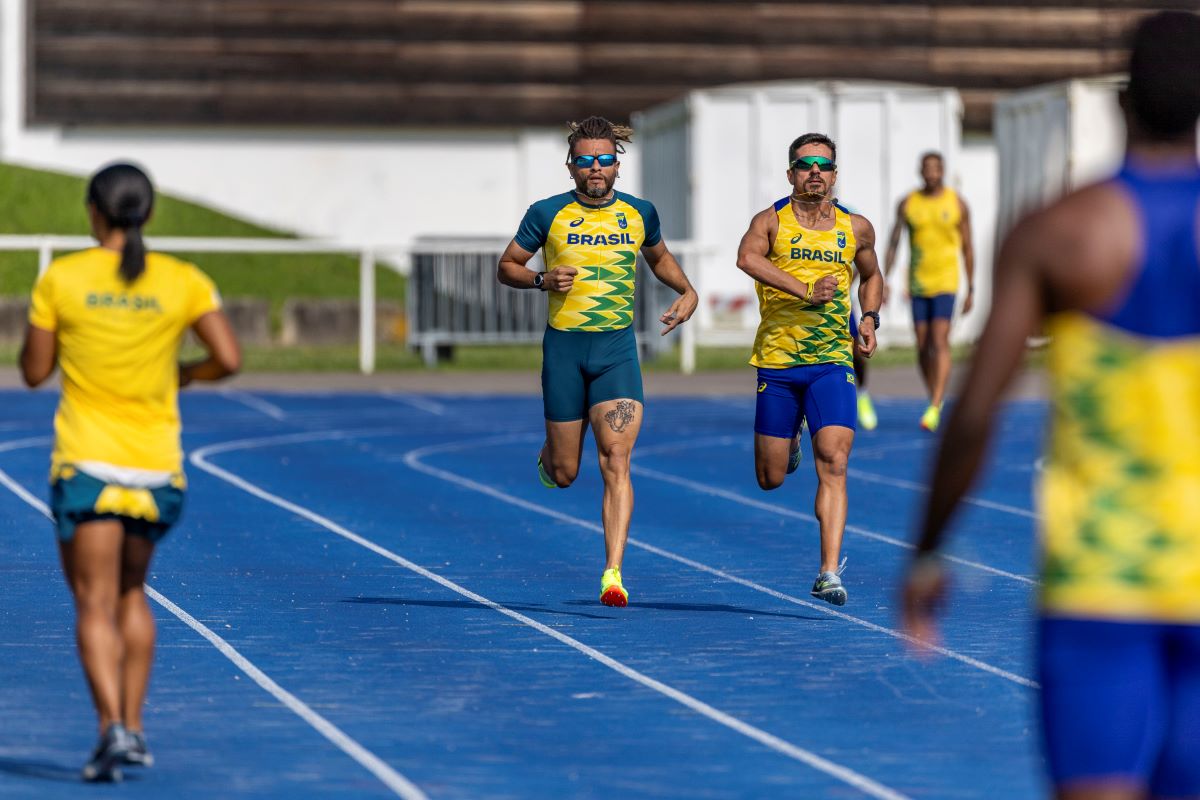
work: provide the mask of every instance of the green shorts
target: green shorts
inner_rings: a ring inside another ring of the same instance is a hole
[[[77,525],[96,520],[116,519],[123,523],[126,533],[143,537],[155,543],[164,537],[181,515],[185,493],[183,477],[179,475],[168,485],[147,489],[108,484],[69,465],[62,465],[51,480],[50,493],[50,508],[56,524],[58,538],[64,542],[72,540]]]
[[[595,332],[583,331],[563,331],[547,327],[543,341],[542,383],[545,419],[562,422],[585,419],[593,406],[604,401],[619,399],[643,400],[642,379],[634,330],[629,326],[620,330]]]

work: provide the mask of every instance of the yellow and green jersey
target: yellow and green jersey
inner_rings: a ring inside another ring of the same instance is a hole
[[[1062,312],[1050,317],[1048,365],[1052,381],[1052,422],[1040,497],[1044,517],[1042,601],[1047,614],[1115,620],[1200,623],[1200,316],[1200,255],[1197,251],[1197,210],[1200,206],[1200,168],[1185,176],[1141,176],[1127,168],[1116,179],[1141,207],[1145,251],[1125,296],[1109,313]]]
[[[818,231],[801,227],[791,207],[790,198],[783,198],[773,205],[778,218],[778,231],[767,256],[775,265],[809,286],[824,276],[832,274],[837,277],[837,287],[831,301],[818,305],[808,305],[795,296],[760,283],[756,284],[761,318],[750,363],[756,367],[783,368],[812,364],[836,364],[851,366],[853,361],[849,321],[851,306],[849,295],[856,247],[850,212],[839,204],[834,206],[834,226],[829,230]]]
[[[962,210],[958,196],[951,188],[944,188],[937,196],[928,196],[918,190],[908,195],[904,207],[904,220],[908,230],[910,246],[910,266],[909,273],[910,291],[913,297],[930,297],[957,292],[959,280],[959,256],[962,244],[961,233]]]
[[[178,375],[177,353],[184,333],[200,316],[220,308],[220,299],[212,281],[194,266],[163,254],[147,253],[145,272],[129,285],[119,275],[120,253],[102,248],[94,248],[54,260],[33,289],[29,320],[32,325],[56,334],[58,364],[62,370],[62,394],[55,418],[54,468],[67,463],[93,462],[139,470],[176,473],[183,468],[177,403]]]
[[[571,290],[565,293],[549,292],[549,325],[556,329],[566,331],[609,331],[628,327],[633,321],[637,255],[642,246],[653,246],[662,241],[657,211],[650,202],[616,191],[612,200],[601,206],[590,206],[579,202],[573,191],[535,202],[527,211],[514,238],[517,245],[529,252],[542,250],[546,271],[561,267],[572,267],[577,270]]]

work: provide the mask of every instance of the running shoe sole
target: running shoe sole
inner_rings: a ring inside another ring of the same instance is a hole
[[[604,605],[612,607],[626,607],[628,603],[628,597],[627,592],[616,586],[611,586],[601,594],[600,600]]]
[[[817,592],[817,591],[810,593],[813,597],[824,601],[836,606],[843,606],[847,601],[848,596],[844,587],[835,587]]]

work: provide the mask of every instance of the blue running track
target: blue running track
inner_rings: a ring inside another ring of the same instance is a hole
[[[613,610],[597,603],[603,554],[598,515],[602,487],[590,442],[578,482],[566,492],[541,488],[534,463],[542,431],[539,398],[195,392],[182,397],[190,488],[184,519],[158,550],[149,582],[159,638],[145,727],[158,763],[116,787],[85,787],[76,776],[97,732],[74,644],[74,615],[44,507],[54,393],[5,392],[0,430],[0,797],[59,798],[689,798],[1030,798],[1043,794],[1030,645],[1035,520],[1031,489],[1045,421],[1043,403],[1008,405],[987,474],[956,521],[954,583],[942,652],[917,659],[897,633],[897,585],[921,501],[933,439],[918,429],[919,403],[883,400],[878,431],[859,434],[851,460],[846,607],[836,609],[809,598],[819,552],[810,446],[799,472],[775,493],[760,492],[752,476],[752,398],[651,398],[634,461],[636,506],[624,570],[631,606]]]

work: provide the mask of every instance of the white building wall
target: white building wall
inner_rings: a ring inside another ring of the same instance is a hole
[[[565,128],[341,130],[191,128],[174,130],[125,128],[100,129],[25,125],[25,39],[24,0],[0,0],[0,161],[84,175],[113,160],[132,160],[147,168],[161,190],[276,229],[348,243],[404,245],[421,236],[512,236],[527,206],[537,199],[570,189],[572,185],[565,166]],[[636,194],[639,186],[636,146],[623,159],[618,188]]]

